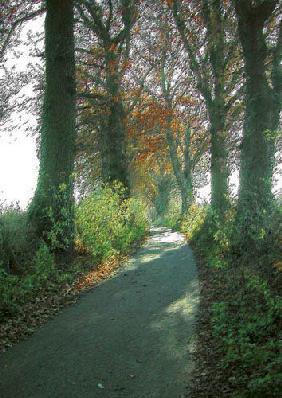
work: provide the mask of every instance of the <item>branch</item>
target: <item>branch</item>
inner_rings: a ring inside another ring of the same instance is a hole
[[[43,14],[46,10],[46,8],[44,7],[38,10],[33,12],[18,19],[13,22],[9,31],[1,47],[0,52],[0,61],[3,59],[4,55],[10,40],[15,30],[21,25],[25,22],[34,18],[38,16]]]
[[[113,16],[113,7],[112,0],[108,0],[109,11],[109,15],[107,20],[106,23],[106,28],[109,33],[111,25],[111,24]]]
[[[239,88],[230,98],[225,105],[225,112],[227,113],[231,108],[235,102],[237,100],[241,97],[243,93],[244,95],[245,87],[243,83]]]
[[[189,41],[187,37],[192,35],[184,21],[178,8],[178,0],[173,0],[172,10],[173,16],[179,33],[180,35],[187,53],[190,59],[190,66],[192,71],[195,75],[197,80],[197,86],[199,90],[203,96],[207,101],[211,101],[212,96],[207,83],[206,78],[203,77],[201,73],[201,67],[196,57],[196,52],[194,47]]]
[[[97,4],[95,0],[92,0],[91,3],[89,1],[85,0],[76,0],[75,3],[77,9],[84,22],[104,43],[104,44],[108,42],[110,38],[109,32],[107,30],[103,23],[102,18],[102,11],[101,6]],[[90,19],[86,16],[81,4],[83,4],[88,12],[90,14],[92,18],[94,23],[92,23]]]

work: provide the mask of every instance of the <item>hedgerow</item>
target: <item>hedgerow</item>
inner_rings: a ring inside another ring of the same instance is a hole
[[[134,241],[141,239],[147,231],[148,225],[146,210],[142,202],[137,199],[131,198],[126,198],[124,188],[120,185],[115,184],[114,186],[107,186],[98,190],[88,197],[80,202],[76,210],[77,245],[84,247],[95,259],[103,260],[112,255],[126,251]]]

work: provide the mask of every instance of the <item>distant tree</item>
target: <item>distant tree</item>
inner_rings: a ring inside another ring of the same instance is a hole
[[[45,54],[46,62],[44,99],[40,143],[40,165],[39,176],[35,195],[29,209],[29,217],[36,230],[38,238],[43,239],[57,252],[63,251],[65,252],[72,248],[74,235],[74,211],[73,178],[75,131],[75,68],[73,22],[73,0],[46,0],[47,12],[45,23]]]
[[[257,218],[260,210],[264,211],[269,209],[272,197],[271,191],[276,139],[279,126],[279,117],[281,109],[282,99],[282,21],[281,0],[258,0],[254,1],[234,0],[235,9],[237,15],[240,40],[242,46],[246,79],[246,107],[243,139],[241,149],[240,184],[239,195],[239,215],[246,219],[246,208],[248,214],[253,221]]]

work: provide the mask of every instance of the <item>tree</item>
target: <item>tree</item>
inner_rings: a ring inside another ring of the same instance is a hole
[[[166,1],[172,11],[175,22],[189,58],[189,66],[194,77],[196,86],[205,102],[209,120],[211,141],[211,183],[212,187],[211,200],[212,207],[219,215],[223,214],[228,202],[228,174],[227,143],[228,139],[226,125],[227,114],[234,101],[240,91],[236,80],[238,67],[236,38],[232,32],[233,18],[229,3],[221,0],[203,0],[199,2],[192,2],[184,8],[184,3],[180,0]]]
[[[74,146],[75,140],[75,75],[74,42],[73,27],[73,0],[46,0],[47,12],[45,23],[45,56],[46,60],[44,101],[40,143],[40,165],[39,176],[35,195],[29,209],[29,217],[36,230],[37,237],[46,241],[52,249],[58,252],[62,251],[66,252],[72,248],[74,233],[74,208],[73,185]]]
[[[145,112],[146,105],[144,99],[139,107],[143,115],[141,131],[147,130],[147,135],[150,131],[148,120],[152,122],[151,130],[157,131],[158,135],[166,144],[169,158],[181,198],[182,208],[182,213],[186,212],[193,199],[193,185],[196,165],[200,147],[197,143],[202,140],[202,127],[196,121],[198,115],[204,116],[200,110],[199,101],[195,98],[196,90],[191,86],[186,63],[187,57],[183,50],[183,45],[174,26],[172,18],[159,3],[152,5],[148,1],[148,6],[144,11],[138,22],[140,27],[138,37],[132,42],[132,50],[134,65],[130,71],[133,79],[142,87],[144,92],[151,97],[151,102],[149,112]],[[145,75],[145,80],[139,77]]]
[[[102,63],[104,79],[99,79],[106,98],[107,113],[101,122],[101,137],[102,143],[101,147],[102,171],[104,181],[110,181],[119,180],[129,189],[129,180],[127,158],[126,152],[127,148],[125,122],[126,115],[122,99],[121,90],[122,79],[129,63],[130,45],[131,30],[137,18],[136,2],[132,0],[121,0],[117,2],[110,1],[101,1],[103,2],[82,0],[75,3],[83,24],[95,35],[98,40],[98,45],[102,52]]]
[[[281,1],[277,0],[264,0],[249,2],[241,0],[233,0],[238,20],[239,36],[243,51],[246,80],[246,106],[243,139],[241,149],[240,180],[238,214],[240,218],[254,221],[258,218],[259,214],[269,210],[272,198],[271,190],[276,138],[279,125],[279,115],[281,110],[282,96],[282,34]],[[271,38],[267,42],[267,22],[271,20],[273,26]],[[275,15],[275,6],[277,9],[278,15]],[[246,219],[246,209],[249,215]]]

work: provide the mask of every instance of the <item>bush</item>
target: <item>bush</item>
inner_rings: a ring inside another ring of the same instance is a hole
[[[163,217],[163,219],[161,219],[159,223],[173,229],[178,229],[179,227],[180,222],[181,218],[181,201],[175,196],[170,199],[168,208],[165,213]]]
[[[145,207],[139,200],[131,198],[125,199],[125,192],[122,186],[116,184],[113,186],[106,186],[98,190],[79,204],[76,210],[77,245],[81,247],[85,247],[90,254],[98,261],[102,260],[114,254],[126,251],[132,242],[143,237],[148,227]]]
[[[282,309],[281,297],[272,294],[265,280],[252,273],[247,269],[237,270],[236,274],[225,270],[225,288],[226,300],[213,303],[212,324],[213,334],[221,343],[221,360],[218,365],[224,369],[232,369],[236,373],[233,377],[237,384],[246,384],[244,395],[237,396],[251,396],[266,397],[271,392],[272,397],[280,396],[282,384],[282,375],[281,368],[282,362],[280,333],[281,335]]]
[[[25,212],[21,211],[17,205],[13,205],[7,206],[2,204],[0,207],[0,248],[2,268],[9,273],[24,273],[27,265],[31,263],[33,255],[35,251],[35,242],[32,238],[32,232],[27,223],[27,217]]]
[[[260,265],[263,267],[273,262],[282,260],[280,246],[281,248],[282,222],[282,207],[273,201],[273,208],[268,212],[260,210],[259,203],[256,209],[251,212],[246,209],[240,219],[236,220],[236,224],[233,224],[232,245],[232,254],[234,258],[239,258],[241,262],[244,261],[248,263],[253,261],[256,256],[256,262],[263,258],[263,260]],[[253,214],[257,214],[254,219]]]
[[[56,271],[54,256],[50,252],[46,244],[42,242],[35,254],[31,268],[25,276],[21,277],[14,275],[8,274],[4,269],[0,269],[0,319],[6,315],[13,315],[18,312],[23,303],[27,302],[27,300],[35,296],[37,292],[48,287],[53,286],[53,281],[57,280],[58,276],[57,269]]]
[[[180,227],[181,232],[184,233],[188,240],[190,240],[196,236],[199,233],[203,226],[206,220],[209,208],[209,206],[205,205],[199,205],[195,203],[190,206],[186,215],[182,220]]]

